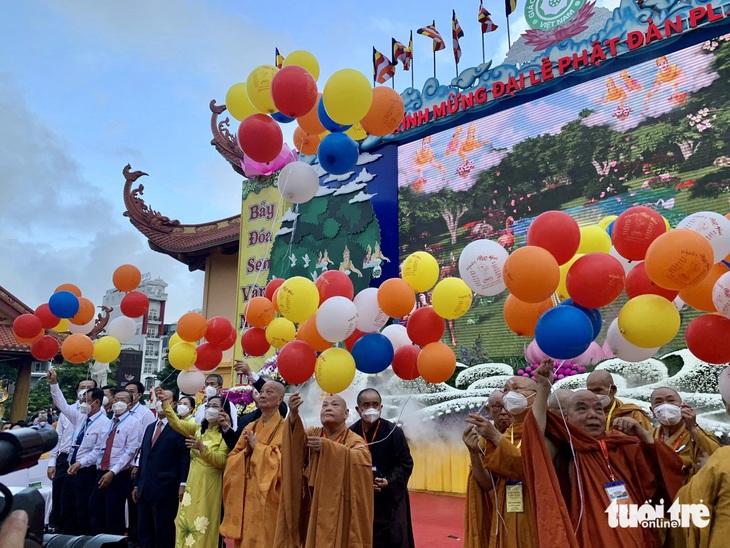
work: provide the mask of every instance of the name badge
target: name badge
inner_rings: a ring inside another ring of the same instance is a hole
[[[506,486],[506,512],[520,513],[524,512],[523,487],[521,482],[508,482]]]
[[[605,483],[604,488],[610,503],[615,501],[618,504],[630,504],[630,499],[624,482],[620,481],[613,482]]]

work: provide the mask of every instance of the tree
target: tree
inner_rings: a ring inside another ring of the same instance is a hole
[[[451,244],[455,244],[457,239],[457,231],[459,222],[465,213],[469,210],[469,206],[471,201],[471,196],[469,192],[456,192],[445,188],[440,191],[433,197],[433,201],[437,206],[439,213],[446,223],[450,236],[450,240]]]

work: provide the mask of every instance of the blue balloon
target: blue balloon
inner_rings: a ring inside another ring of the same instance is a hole
[[[319,145],[317,153],[320,165],[326,172],[336,175],[342,175],[352,170],[355,166],[357,162],[359,154],[358,145],[352,138],[345,134],[341,133],[331,133],[324,138]]]
[[[602,316],[599,309],[590,309],[574,303],[573,298],[568,298],[561,302],[560,305],[566,305],[575,307],[584,312],[591,322],[594,334],[593,339],[594,341],[600,333],[602,326]]]
[[[615,221],[616,220],[614,220],[610,222],[606,228],[606,230],[609,236],[612,237],[612,233]]]
[[[48,302],[49,308],[52,313],[59,318],[65,319],[73,317],[79,311],[79,301],[75,294],[68,291],[63,290],[55,293],[51,296]]]
[[[318,117],[321,123],[325,128],[331,132],[343,132],[352,127],[351,125],[341,125],[331,119],[327,113],[322,98],[320,98],[318,104]]]
[[[546,311],[537,322],[535,330],[535,339],[538,346],[544,353],[553,358],[565,360],[576,357],[586,351],[593,339],[593,328],[587,315],[574,306],[558,306]]]
[[[371,333],[363,336],[355,342],[352,348],[351,353],[354,359],[357,370],[369,374],[375,374],[384,371],[392,362],[394,356],[394,352],[392,344],[388,338],[379,333]]]
[[[289,117],[279,112],[276,112],[270,115],[275,120],[280,123],[289,123],[295,120],[295,118]]]

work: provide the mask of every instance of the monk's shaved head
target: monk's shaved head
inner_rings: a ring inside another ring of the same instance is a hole
[[[614,384],[612,376],[608,371],[602,370],[596,370],[589,374],[586,380],[586,388],[598,396],[601,396],[603,400],[604,408],[608,408],[614,401],[614,399],[617,389]]]
[[[528,396],[530,392],[537,392],[537,383],[533,380],[527,377],[515,376],[507,380],[502,391],[505,393],[512,391],[522,392],[526,391],[528,392],[522,395]]]
[[[683,402],[682,398],[676,390],[668,387],[659,387],[652,391],[650,398],[650,404],[652,411],[657,407],[663,404],[672,404],[677,406],[681,406]]]
[[[283,384],[277,381],[267,381],[262,387],[259,393],[257,402],[258,408],[262,411],[277,409],[283,400],[285,392],[285,388]]]
[[[496,389],[490,395],[486,403],[487,412],[493,421],[495,426],[500,433],[503,433],[509,426],[511,422],[511,418],[504,408],[503,405],[503,399],[504,393],[502,390]]]
[[[605,414],[599,398],[596,394],[588,390],[577,390],[570,396],[565,414],[567,421],[583,429],[590,435],[596,438],[599,438],[605,435]]]
[[[588,375],[587,379],[587,383],[593,383],[603,385],[609,387],[613,384],[613,380],[612,376],[608,371],[604,370],[596,370]]]
[[[570,404],[570,400],[573,394],[572,390],[564,388],[560,388],[553,391],[550,395],[548,401],[549,410],[558,414],[565,413],[568,409]]]
[[[487,401],[487,408],[495,405],[501,405],[502,399],[504,392],[499,389],[495,389],[490,395]]]
[[[349,413],[346,401],[340,395],[329,395],[323,400],[320,415],[321,422],[326,428],[333,429],[339,428],[344,425]]]

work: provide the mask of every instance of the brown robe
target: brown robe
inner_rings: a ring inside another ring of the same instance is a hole
[[[466,499],[464,526],[464,548],[482,548],[488,545],[489,540],[494,501],[494,491],[490,488],[489,492],[484,492],[475,479],[470,469],[467,480]],[[484,439],[479,437],[480,447],[484,448]],[[485,458],[481,458],[483,467]]]
[[[710,456],[720,447],[720,443],[715,437],[698,426],[695,427],[695,439],[691,436],[689,431],[685,424],[681,423],[681,427],[668,438],[664,439],[662,427],[658,427],[654,429],[653,433],[655,440],[664,442],[676,452],[682,460],[685,474],[684,483],[687,483],[699,469],[699,464],[701,460],[705,455]]]
[[[617,398],[614,398],[614,402],[605,410],[606,416],[606,433],[610,430],[613,419],[624,417],[628,417],[637,420],[644,430],[652,431],[654,427],[649,417],[643,409],[635,404],[625,403]]]

